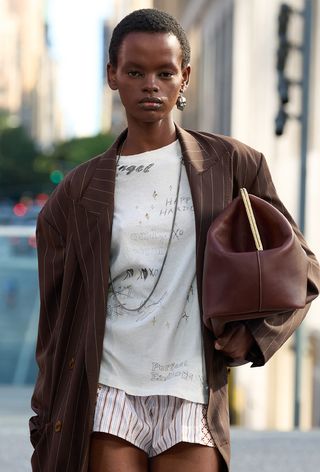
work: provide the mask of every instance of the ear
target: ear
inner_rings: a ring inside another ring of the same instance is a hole
[[[113,90],[117,90],[118,89],[116,77],[116,67],[115,67],[110,63],[108,63],[107,66],[107,75],[109,87]]]
[[[185,91],[189,83],[191,71],[191,67],[189,63],[182,71],[183,82],[182,87],[182,91]]]

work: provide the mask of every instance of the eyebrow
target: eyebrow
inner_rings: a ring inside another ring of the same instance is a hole
[[[171,68],[176,70],[177,68],[174,64],[169,62],[170,63],[165,63],[161,64],[158,66],[156,67],[159,69],[167,68]],[[125,64],[126,67],[130,67],[143,68],[143,65],[132,61],[130,61]]]

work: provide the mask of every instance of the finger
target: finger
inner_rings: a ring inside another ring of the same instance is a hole
[[[242,325],[236,325],[232,326],[229,326],[225,333],[224,333],[220,336],[218,338],[215,342],[215,348],[218,350],[222,350],[229,344],[232,339],[243,327]]]
[[[223,353],[233,358],[245,358],[252,344],[253,338],[244,325],[243,324],[240,328],[233,332],[233,335],[230,340],[228,344],[224,346],[221,350]]]

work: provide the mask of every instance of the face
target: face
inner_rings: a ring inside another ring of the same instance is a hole
[[[165,119],[170,119],[171,112],[176,103],[180,91],[185,90],[189,79],[190,65],[182,69],[182,52],[180,44],[175,35],[164,33],[150,33],[139,32],[128,34],[124,39],[119,50],[117,67],[108,64],[108,84],[114,90],[118,90],[127,115],[128,125],[131,121],[150,123]]]

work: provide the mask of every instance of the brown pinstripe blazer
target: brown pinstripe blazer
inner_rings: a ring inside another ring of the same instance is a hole
[[[109,260],[117,148],[126,135],[124,131],[109,150],[72,170],[55,190],[39,215],[37,227],[39,278],[41,307],[36,355],[39,366],[39,374],[32,399],[32,407],[36,414],[30,420],[31,441],[35,449],[32,458],[33,471],[50,472],[87,472],[88,463],[89,437],[92,426],[105,323]],[[207,230],[211,222],[238,193],[239,187],[246,187],[250,192],[268,201],[284,213],[297,233],[309,259],[308,288],[308,302],[317,296],[320,276],[317,261],[276,194],[265,159],[259,152],[231,138],[186,130],[176,127],[190,184],[195,211],[196,231],[197,277],[199,291],[201,295],[203,258]],[[215,351],[211,333],[203,326],[206,366],[210,395],[208,411],[208,423],[214,439],[225,461],[224,470],[229,470],[230,451],[226,361],[221,352]],[[256,353],[252,353],[253,366],[264,365],[300,324],[308,310],[309,303],[306,308],[266,319],[248,321],[247,324],[257,343]]]

